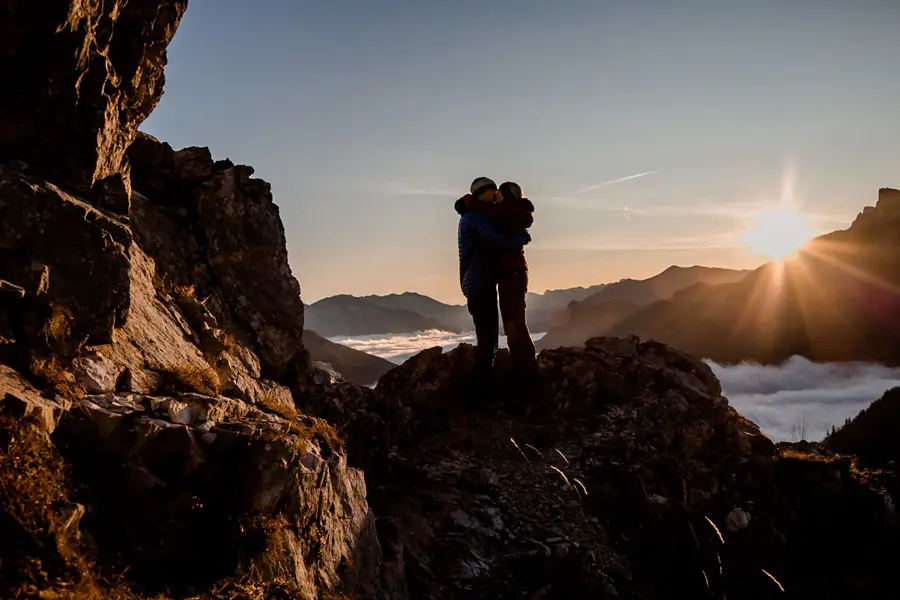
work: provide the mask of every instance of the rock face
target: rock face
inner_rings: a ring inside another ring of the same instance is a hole
[[[129,303],[129,262],[127,254],[132,238],[131,231],[121,223],[104,215],[79,198],[65,192],[45,180],[30,177],[7,167],[0,168],[0,277],[17,283],[23,287],[30,303],[39,302],[49,307],[66,307],[70,338],[78,345],[86,340],[111,342],[114,328],[125,324]],[[23,319],[18,336],[35,337],[37,331],[27,331],[28,321]]]
[[[92,511],[81,523],[90,532],[102,560],[131,569],[131,578],[151,590],[163,584],[170,588],[203,587],[230,575],[256,570],[261,578],[281,581],[293,588],[298,598],[317,598],[321,591],[341,589],[350,580],[357,586],[371,585],[379,557],[373,518],[366,503],[365,483],[359,470],[349,469],[333,438],[319,438],[316,419],[289,420],[233,399],[191,395],[164,397],[111,395],[85,397],[63,420],[54,438],[72,468],[75,483],[90,488]]]
[[[52,506],[27,505],[18,510],[40,512],[34,518],[54,521],[59,504],[79,506],[78,543],[60,537],[71,532],[51,528],[51,536],[70,553],[56,558],[73,567],[77,553],[91,552],[105,568],[130,571],[129,582],[145,590],[207,589],[225,578],[246,579],[249,572],[261,582],[272,582],[292,591],[293,597],[313,600],[328,592],[374,593],[380,554],[362,472],[348,467],[338,441],[327,425],[312,418],[286,418],[229,398],[184,394],[171,397],[109,394],[84,396],[67,411],[40,396],[13,373],[0,369],[0,382],[6,395],[0,404],[0,459],[5,471],[0,477],[0,538],[7,541],[28,534],[26,521],[9,503],[32,492],[41,482],[14,476],[14,465],[53,470],[64,460],[71,475],[56,482],[58,499]],[[54,582],[25,578],[17,563],[20,547],[3,553],[1,593],[10,598],[21,583],[54,587]],[[21,463],[30,452],[54,455],[52,464]],[[27,439],[38,448],[13,448],[22,439]]]
[[[154,257],[161,276],[173,285],[192,286],[221,323],[222,327],[253,347],[260,359],[264,375],[274,379],[295,378],[309,367],[309,358],[303,346],[303,309],[299,286],[288,265],[284,229],[268,183],[251,177],[253,169],[225,161],[214,162],[207,148],[189,148],[176,152],[168,145],[142,134],[128,152],[133,166],[133,186],[142,193],[134,195],[133,228],[139,243]]]
[[[86,193],[94,182],[118,175],[127,176],[125,153],[141,122],[150,114],[162,95],[167,47],[187,6],[187,0],[165,0],[157,2],[118,0],[99,2],[62,2],[41,3],[5,0],[0,5],[0,77],[6,84],[0,102],[0,162],[16,158],[59,184],[68,184],[74,192]]]
[[[337,434],[322,421],[298,414],[289,387],[313,376],[302,341],[304,309],[288,265],[283,228],[267,182],[252,178],[252,168],[213,161],[207,148],[178,151],[135,132],[161,96],[165,53],[187,1],[124,0],[106,2],[0,3],[0,72],[10,85],[0,101],[0,462],[0,579],[0,597],[52,596],[73,586],[91,598],[120,593],[98,583],[105,573],[131,571],[127,585],[135,590],[196,589],[249,586],[271,596],[281,588],[302,599],[340,593],[368,594],[375,588],[379,552],[362,473],[349,467]]]

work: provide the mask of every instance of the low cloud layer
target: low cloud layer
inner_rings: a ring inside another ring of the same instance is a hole
[[[444,351],[448,351],[463,343],[475,344],[474,332],[459,334],[433,330],[419,332],[412,334],[390,334],[349,337],[334,337],[330,340],[378,356],[397,364],[401,364],[415,354],[426,349],[438,346],[442,347]],[[506,337],[501,335],[499,343],[501,348],[506,348]],[[545,335],[544,333],[535,333],[532,338],[536,341]]]
[[[890,388],[900,386],[900,369],[861,363],[835,364],[818,364],[799,357],[794,357],[780,366],[764,366],[753,364],[726,366],[709,363],[722,385],[724,393],[734,407],[754,422],[775,441],[819,440],[834,426],[839,426],[856,415]],[[462,343],[474,343],[474,333],[456,334],[439,331],[426,331],[414,334],[380,335],[330,338],[334,341],[400,364],[422,350],[437,346],[447,351]],[[504,336],[500,342],[501,347],[507,346]],[[538,340],[544,334],[534,334]]]
[[[415,354],[423,350],[437,346],[441,346],[445,350],[451,349],[462,343],[474,343],[474,333],[468,334],[458,334],[434,330],[418,332],[413,334],[386,334],[351,337],[334,337],[329,340],[378,356],[399,365]]]
[[[834,426],[840,426],[847,419],[855,416],[890,388],[900,386],[900,369],[862,363],[813,363],[803,358],[794,357],[780,366],[764,366],[753,364],[726,366],[709,363],[722,384],[724,393],[730,403],[776,441],[795,441],[801,437],[811,441],[821,439]]]

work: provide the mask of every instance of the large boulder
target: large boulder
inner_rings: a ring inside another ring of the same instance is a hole
[[[186,8],[188,0],[109,0],[101,2],[2,0],[0,6],[0,78],[5,84],[0,100],[0,163],[16,158],[60,184],[68,184],[77,192],[86,193],[93,183],[117,175],[127,176],[125,153],[140,124],[158,103],[163,91],[166,49]]]
[[[91,508],[82,523],[96,545],[98,555],[104,563],[129,569],[129,579],[145,589],[204,589],[225,578],[251,577],[259,582],[279,581],[290,587],[297,598],[315,600],[330,592],[373,592],[380,553],[366,497],[366,485],[361,472],[348,467],[341,446],[325,424],[307,416],[288,419],[232,399],[191,394],[169,397],[113,394],[84,397],[62,421],[54,437],[72,470],[74,488],[91,492],[74,497]]]

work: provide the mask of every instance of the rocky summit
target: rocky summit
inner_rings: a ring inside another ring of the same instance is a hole
[[[891,443],[874,442],[893,433],[865,418],[825,444],[776,445],[730,406],[712,372],[703,362],[660,343],[631,337],[591,339],[584,347],[543,351],[538,381],[524,396],[512,390],[505,353],[498,357],[494,403],[475,406],[465,390],[474,349],[428,350],[382,376],[375,389],[353,385],[311,362],[303,343],[304,323],[300,288],[289,267],[283,226],[269,184],[202,146],[177,150],[137,130],[162,93],[167,48],[187,1],[112,0],[101,2],[6,0],[0,2],[0,68],[7,90],[0,98],[0,599],[282,599],[643,598],[885,598],[894,593],[899,536],[891,492],[898,491]]]

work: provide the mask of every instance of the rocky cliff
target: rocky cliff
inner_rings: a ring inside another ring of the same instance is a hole
[[[100,3],[9,0],[1,3],[3,78],[11,91],[0,103],[0,598],[408,599],[417,598],[769,598],[882,598],[893,592],[892,570],[898,556],[892,473],[860,470],[854,460],[811,445],[778,448],[729,406],[708,366],[686,354],[632,337],[594,339],[581,348],[545,351],[532,405],[501,395],[494,407],[470,406],[464,390],[473,348],[427,351],[384,375],[374,390],[338,381],[311,364],[303,340],[303,306],[286,257],[284,231],[268,183],[252,177],[252,168],[214,159],[206,148],[175,149],[135,131],[161,95],[165,51],[187,3],[114,0]],[[501,354],[496,377],[504,382],[506,356]]]
[[[303,314],[299,287],[288,266],[283,227],[268,184],[252,177],[252,168],[213,159],[205,147],[176,150],[136,131],[161,97],[166,50],[187,2],[118,1],[102,2],[2,3],[2,75],[9,88],[0,101],[0,390],[0,597],[112,597],[133,594],[234,594],[236,589],[283,588],[295,597],[314,598],[341,591],[373,590],[379,551],[362,473],[348,467],[339,435],[320,419],[297,414],[290,387],[324,377],[312,368],[302,342]]]

